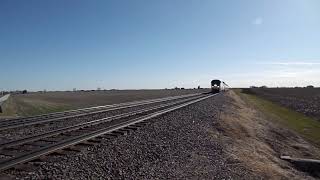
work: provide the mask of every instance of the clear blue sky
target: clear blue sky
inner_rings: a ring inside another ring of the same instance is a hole
[[[28,89],[33,90],[67,90],[76,89],[117,88],[121,89],[144,88],[195,87],[199,85],[209,87],[210,79],[219,78],[224,80],[233,87],[243,87],[252,85],[289,86],[313,84],[320,87],[320,0],[244,0],[240,1],[228,0],[156,0],[101,0],[97,1],[85,0],[27,0],[1,0],[0,8],[0,90]]]

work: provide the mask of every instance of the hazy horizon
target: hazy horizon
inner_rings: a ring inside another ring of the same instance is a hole
[[[0,2],[0,85],[0,90],[23,90],[38,91],[46,89],[47,91],[81,89],[158,89],[179,87],[195,88],[199,85],[204,88],[209,88],[211,79],[221,79],[232,87],[267,86],[271,87],[320,86],[320,1],[314,0],[269,0],[253,1],[249,0],[239,1],[190,1],[180,0],[148,1],[144,0],[130,1],[88,1],[80,0],[75,2],[59,0],[55,1],[41,0],[25,1],[13,1],[5,0]]]
[[[101,88],[98,90],[98,88],[79,89],[75,88],[75,90],[73,89],[62,89],[58,90],[42,89],[36,89],[38,90],[32,89],[20,89],[10,90],[0,91],[1,92],[13,92],[17,91],[17,92],[25,90],[30,93],[31,92],[48,92],[46,93],[53,92],[71,92],[92,91],[134,91],[147,90],[145,91],[152,90],[175,90],[175,88],[182,89],[180,88],[184,88],[184,90],[193,90],[198,88],[196,87],[191,87],[187,88],[183,87],[170,87],[166,88],[151,88],[133,89],[115,89],[117,88],[105,89]],[[308,88],[306,87],[310,85],[304,86],[290,86],[272,87],[268,86],[264,87],[265,85],[259,86],[254,86],[254,85],[251,87],[229,87],[232,89],[247,88],[252,88],[252,87],[257,88],[269,88],[273,89],[278,88],[289,88],[287,89],[294,88]],[[208,87],[201,87],[201,89],[206,89],[210,90],[210,86],[206,86]],[[320,87],[316,86],[313,87],[316,88],[320,88]]]

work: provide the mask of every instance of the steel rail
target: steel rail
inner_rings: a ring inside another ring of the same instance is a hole
[[[60,115],[62,116],[67,114],[65,113],[73,113],[82,112],[99,109],[108,108],[118,107],[136,104],[138,103],[142,103],[162,100],[167,100],[178,98],[182,98],[191,96],[195,96],[200,94],[202,93],[193,93],[195,94],[190,94],[178,96],[173,96],[162,98],[152,99],[136,101],[108,105],[98,106],[86,108],[71,110],[67,111],[59,112],[44,114],[33,116],[18,118],[4,120],[0,121],[0,124],[11,123],[15,121],[20,121],[33,119],[40,118],[47,118],[56,117],[53,115]]]
[[[176,106],[146,115],[142,117],[137,118],[124,122],[105,128],[89,133],[82,135],[70,138],[54,144],[47,146],[43,147],[39,149],[10,159],[0,162],[0,171],[2,171],[12,167],[18,164],[24,163],[37,158],[41,156],[49,154],[58,150],[64,149],[64,148],[75,145],[84,141],[86,141],[111,132],[114,131],[145,121],[162,115],[190,105],[217,95],[218,94],[212,94],[214,95],[209,95],[201,98],[184,103]]]
[[[196,97],[192,97],[174,102],[169,103],[153,107],[135,111],[121,114],[91,121],[82,123],[67,127],[61,128],[44,133],[39,134],[34,136],[30,136],[25,138],[19,139],[0,144],[0,149],[2,149],[26,143],[32,142],[49,137],[63,133],[68,132],[82,128],[99,124],[107,122],[110,122],[119,119],[125,118],[143,113],[150,111],[156,110],[162,108],[189,101],[200,97],[196,96]]]
[[[66,115],[66,113],[74,113],[85,111],[83,112],[90,110],[106,108],[118,107],[135,104],[140,103],[163,100],[187,97],[202,94],[200,93],[194,93],[196,94],[191,94],[178,96],[174,96],[162,98],[152,99],[138,101],[128,102],[116,104],[106,105],[102,106],[98,106],[86,108],[71,110],[67,111],[59,112],[52,113],[39,115],[26,117],[20,118],[11,119],[0,121],[0,124],[5,123],[9,123],[13,121],[19,120],[19,121],[32,119],[46,117],[56,117],[51,115]]]
[[[32,119],[28,121],[18,122],[6,125],[0,126],[0,130],[10,129],[20,127],[32,125],[36,124],[40,124],[53,121],[57,121],[70,118],[74,118],[87,116],[102,113],[117,110],[134,107],[144,105],[155,103],[162,102],[179,99],[186,98],[185,96],[183,97],[179,97],[181,96],[177,97],[173,97],[164,99],[155,100],[152,100],[140,103],[134,104],[130,104],[123,106],[111,108],[111,107],[107,109],[103,110],[84,113],[73,115],[64,116],[50,119],[51,118],[45,119],[40,119],[42,120],[36,119]],[[189,97],[191,96],[186,96]]]
[[[97,111],[86,113],[76,115],[72,115],[61,117],[49,119],[37,120],[29,120],[29,122],[22,122],[10,123],[12,124],[1,126],[0,124],[0,130],[15,128],[23,126],[30,125],[38,124],[52,121],[56,121],[65,119],[69,118],[73,118],[91,115],[116,110],[128,108],[144,105],[161,102],[167,101],[184,98],[189,97],[191,96],[180,96],[178,97],[171,97],[162,99],[150,100],[140,103],[136,104],[126,103],[129,105],[125,106],[122,106],[118,107],[119,105],[113,107],[115,108],[104,109],[106,110]]]

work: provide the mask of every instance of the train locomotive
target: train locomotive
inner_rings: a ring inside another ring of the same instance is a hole
[[[227,91],[229,87],[228,86],[225,82],[218,80],[212,80],[211,83],[211,92],[214,93],[218,93],[223,91]]]

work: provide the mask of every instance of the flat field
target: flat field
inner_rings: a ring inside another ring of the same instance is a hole
[[[12,95],[6,102],[3,107],[4,112],[0,113],[0,117],[24,116],[28,116],[61,111],[79,108],[89,107],[103,105],[134,101],[139,100],[150,99],[181,95],[202,92],[208,92],[208,89],[192,90],[187,89],[183,90],[118,90],[96,91],[60,92],[50,92],[42,93],[38,92],[34,93]]]
[[[271,101],[279,104],[306,115],[317,119],[320,120],[320,88],[252,88],[250,89],[244,89],[243,88],[244,92],[254,94],[261,97],[265,98]]]

